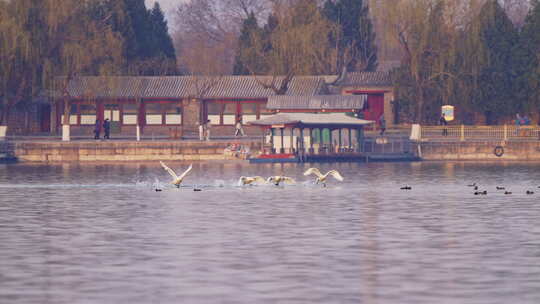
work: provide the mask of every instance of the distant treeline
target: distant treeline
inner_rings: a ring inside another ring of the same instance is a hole
[[[349,0],[325,1],[320,7],[315,0],[298,0],[297,1],[278,3],[273,6],[262,27],[252,11],[243,22],[239,38],[233,73],[237,74],[304,75],[338,74],[344,66],[350,71],[374,71],[377,66],[377,48],[375,44],[375,35],[369,14],[369,8],[366,1],[360,0]]]
[[[392,71],[397,94],[394,106],[400,122],[437,122],[442,104],[456,105],[458,121],[465,123],[497,123],[517,113],[538,115],[540,108],[539,62],[540,28],[538,0],[396,0],[389,1],[363,0],[193,0],[180,5],[177,12],[178,28],[176,39],[180,65],[187,73],[204,74],[312,74],[339,74],[345,65],[349,71],[370,71],[383,64],[383,60],[397,60],[401,67]]]
[[[0,125],[4,122],[13,108],[23,106],[39,95],[44,94],[53,89],[52,81],[58,76],[70,78],[82,75],[168,75],[177,73],[176,56],[174,48],[162,10],[157,3],[151,10],[147,9],[143,0],[17,0],[15,1],[0,1],[0,111]],[[62,88],[55,87],[57,94],[62,94]]]
[[[316,0],[195,0],[179,2],[175,17],[174,46],[162,11],[157,3],[152,9],[146,8],[144,0],[28,0],[0,1],[0,125],[14,106],[20,106],[42,94],[49,95],[53,88],[57,94],[63,94],[65,88],[51,85],[56,76],[70,78],[82,75],[170,75],[181,74],[204,75],[310,75],[339,74],[345,67],[349,71],[373,71],[386,59],[398,59],[402,66],[392,71],[397,93],[394,106],[401,122],[436,122],[440,113],[440,105],[455,104],[460,122],[477,122],[480,118],[488,123],[496,123],[516,113],[531,114],[540,113],[540,0]]]
[[[456,106],[458,121],[464,123],[484,122],[490,124],[508,122],[518,113],[538,116],[540,109],[540,1],[534,0],[528,3],[529,12],[522,23],[513,23],[499,1],[491,0],[476,1],[468,0],[416,0],[411,2],[400,1],[396,2],[400,4],[389,10],[388,21],[393,29],[390,33],[401,46],[403,57],[401,67],[393,71],[397,94],[397,98],[394,104],[401,116],[400,121],[428,122],[435,123],[439,118],[441,105],[449,104]]]

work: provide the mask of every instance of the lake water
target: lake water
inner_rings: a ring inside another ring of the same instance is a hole
[[[65,164],[51,165],[21,164],[0,166],[0,303],[398,303],[540,303],[540,188],[540,163],[523,163],[425,162],[416,163],[320,164],[322,170],[339,169],[346,179],[342,184],[330,179],[326,188],[311,184],[311,179],[301,175],[308,165],[252,165],[241,163],[197,163],[181,189],[168,187],[169,175],[156,163],[126,164]],[[237,187],[238,176],[268,175],[284,174],[297,179],[298,185]],[[488,195],[475,195],[468,185],[475,181]],[[175,169],[186,168],[186,163],[169,163]],[[505,186],[511,195],[496,190],[495,186]],[[535,191],[535,195],[525,195],[526,190]],[[413,190],[399,190],[409,184]]]

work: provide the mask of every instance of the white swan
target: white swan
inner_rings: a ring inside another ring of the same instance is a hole
[[[282,182],[288,183],[289,184],[293,184],[297,182],[293,179],[289,177],[281,176],[272,176],[268,178],[266,182],[271,183],[272,183],[277,186]]]
[[[326,181],[329,175],[330,175],[339,181],[343,181],[344,179],[341,175],[337,170],[332,170],[323,175],[317,168],[310,168],[304,172],[304,175],[307,176],[313,174],[317,176],[316,180],[316,184],[321,183],[326,186]]]
[[[259,176],[251,177],[241,176],[238,182],[239,185],[252,185],[255,183],[266,183],[266,180],[263,178]]]
[[[190,164],[190,165],[186,171],[185,171],[179,176],[171,169],[165,165],[161,160],[160,162],[161,166],[173,177],[173,181],[172,179],[171,184],[175,185],[178,189],[180,186],[180,185],[183,181],[183,180],[192,169],[192,164]]]

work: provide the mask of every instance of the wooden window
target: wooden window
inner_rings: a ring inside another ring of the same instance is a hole
[[[79,104],[80,124],[83,125],[94,125],[96,121],[97,118],[96,113],[96,106],[92,104],[81,104],[80,106]]]
[[[182,106],[180,102],[151,102],[145,104],[145,108],[146,122],[147,125],[182,125]]]
[[[109,121],[114,122],[120,122],[120,114],[119,105],[117,104],[106,104],[104,107],[104,119],[109,119]]]
[[[242,124],[245,124],[251,121],[253,121],[257,120],[258,116],[258,104],[256,103],[243,103],[241,104]]]
[[[220,125],[221,123],[221,117],[223,109],[223,105],[222,103],[212,102],[208,102],[207,105],[208,120],[210,120],[211,124],[214,125]]]
[[[125,125],[133,125],[137,124],[137,121],[138,109],[136,104],[123,104],[122,109],[122,123]]]
[[[229,103],[224,103],[223,117],[222,121],[223,125],[233,125],[236,123],[237,111],[237,104],[236,102],[232,103],[228,102]]]
[[[274,113],[265,109],[264,103],[257,101],[207,101],[206,103],[207,119],[209,119],[213,125],[235,125],[238,117],[241,117],[244,124],[258,119],[263,114],[274,114]]]
[[[182,108],[180,103],[166,103],[168,104],[163,104],[163,109],[165,117],[165,124],[170,125],[181,125],[182,123]]]
[[[71,104],[70,107],[69,120],[69,124],[72,125],[78,125],[79,123],[79,105],[77,104]],[[62,113],[61,118],[61,119],[62,124],[64,120],[64,116]]]
[[[146,123],[148,125],[159,125],[163,124],[163,112],[162,105],[159,103],[148,103],[145,105]]]

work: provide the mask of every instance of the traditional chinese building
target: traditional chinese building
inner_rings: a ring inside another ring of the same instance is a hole
[[[213,136],[231,136],[234,132],[234,125],[237,119],[241,120],[248,135],[258,135],[262,130],[248,123],[279,112],[298,112],[309,113],[328,112],[351,113],[351,116],[362,116],[367,120],[377,120],[381,114],[388,115],[387,121],[391,121],[390,104],[393,94],[387,73],[378,72],[374,73],[348,73],[341,76],[295,76],[278,96],[276,89],[281,87],[284,77],[262,76],[211,76],[117,77],[81,77],[73,79],[68,83],[63,98],[55,98],[51,115],[51,132],[57,134],[61,133],[64,110],[64,99],[69,101],[69,120],[72,136],[91,136],[96,120],[110,119],[113,136],[130,138],[135,136],[137,125],[145,136],[196,137],[199,123],[211,121]]]
[[[212,125],[212,132],[216,135],[233,135],[235,120],[240,118],[244,124],[273,113],[266,105],[269,96],[276,95],[270,86],[279,87],[284,77],[248,76],[198,77],[180,76],[176,77],[83,77],[72,80],[67,87],[70,109],[71,135],[88,135],[92,133],[96,119],[102,121],[108,118],[112,123],[113,132],[128,136],[135,134],[135,128],[138,124],[144,134],[167,135],[174,129],[185,136],[195,134],[199,123],[209,120]],[[305,96],[321,94],[325,89],[325,78],[313,76],[293,77],[284,95],[291,96]],[[62,122],[64,105],[62,100],[57,100],[55,109],[53,130],[59,133]],[[259,128],[252,128],[247,125],[246,130],[248,134],[259,132]]]
[[[363,113],[363,118],[367,120],[372,120],[376,121],[383,115],[388,125],[392,125],[394,118],[392,107],[392,102],[394,99],[394,90],[390,75],[388,72],[351,72],[338,79],[335,85],[338,89],[340,95],[361,95],[366,96],[366,104]]]

